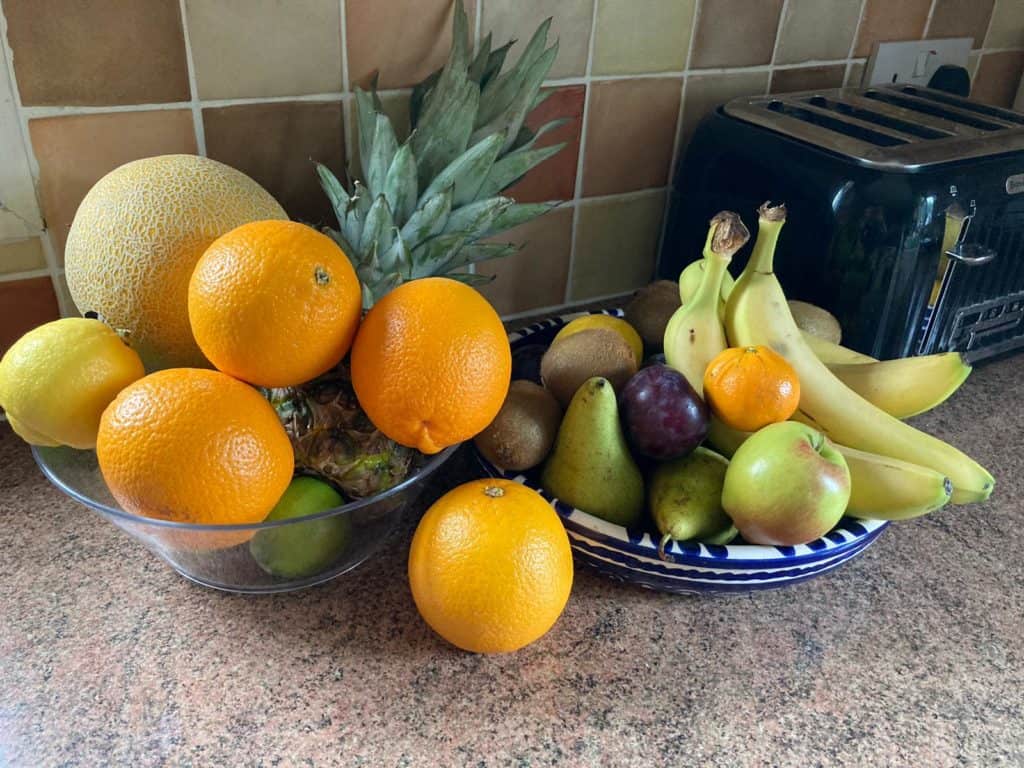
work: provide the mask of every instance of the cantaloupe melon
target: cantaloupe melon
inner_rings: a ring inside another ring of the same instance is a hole
[[[74,217],[65,248],[65,272],[69,290],[79,312],[96,311],[114,328],[128,330],[132,346],[138,351],[148,370],[180,366],[208,366],[190,330],[187,306],[188,284],[196,262],[213,240],[238,226],[259,219],[288,219],[284,210],[264,188],[243,173],[221,163],[195,155],[164,155],[128,162],[102,177],[85,196]]]

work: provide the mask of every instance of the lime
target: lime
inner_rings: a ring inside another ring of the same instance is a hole
[[[299,578],[314,575],[331,565],[347,547],[350,536],[350,523],[346,515],[335,516],[262,530],[255,534],[250,543],[250,552],[260,567],[272,575],[284,578]],[[314,477],[296,477],[266,518],[266,522],[300,518],[330,509],[344,504],[344,499],[332,486]]]

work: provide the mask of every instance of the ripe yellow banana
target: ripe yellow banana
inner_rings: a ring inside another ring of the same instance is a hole
[[[864,364],[830,364],[827,368],[848,387],[885,412],[899,419],[905,419],[932,409],[948,399],[968,377],[972,369],[957,351]]]
[[[930,468],[950,478],[953,484],[952,502],[961,503],[986,500],[991,494],[995,481],[986,470],[957,449],[902,422],[876,407],[844,385],[812,352],[796,327],[773,269],[774,250],[785,216],[785,206],[771,207],[766,204],[759,211],[760,232],[749,263],[734,287],[727,305],[726,322],[728,336],[734,345],[766,345],[783,355],[796,371],[801,385],[800,409],[814,420],[833,442]]]
[[[737,214],[725,211],[717,214],[711,221],[704,249],[705,268],[699,286],[691,301],[676,310],[666,327],[663,345],[667,363],[684,375],[695,391],[702,395],[704,372],[711,360],[728,346],[718,311],[721,283],[733,254],[749,240],[749,232]]]
[[[836,364],[854,364],[879,362],[874,358],[805,332],[801,331],[803,338],[807,345],[821,361],[829,365]]]
[[[952,484],[946,476],[929,468],[835,444],[836,449],[846,458],[851,478],[851,494],[846,513],[856,517],[889,520],[904,520],[927,514],[944,506],[950,499]],[[712,415],[707,439],[716,450],[730,458],[751,433],[735,430]],[[799,420],[817,428],[814,422],[798,412]]]

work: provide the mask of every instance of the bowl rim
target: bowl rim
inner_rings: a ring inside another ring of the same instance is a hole
[[[96,511],[113,518],[134,524],[149,525],[170,530],[215,532],[256,531],[285,527],[300,522],[311,522],[357,511],[362,508],[397,495],[430,476],[449,459],[462,444],[461,442],[450,446],[431,456],[419,469],[391,488],[379,494],[359,499],[306,516],[254,523],[227,524],[219,525],[181,522],[133,514],[117,507],[113,507],[90,497],[61,480],[47,463],[44,451],[65,450],[77,450],[62,446],[50,448],[31,445],[31,451],[34,459],[46,478],[55,486],[71,498]],[[91,449],[77,453],[96,453]]]
[[[713,565],[750,567],[786,564],[798,565],[840,555],[850,549],[870,543],[889,525],[889,521],[844,516],[836,526],[823,536],[805,544],[789,546],[746,544],[709,545],[704,543],[671,541],[664,551],[669,558],[662,562],[708,566]],[[637,531],[633,536],[626,527],[606,521],[553,496],[520,472],[504,472],[493,465],[474,447],[474,451],[484,470],[493,476],[514,481],[536,490],[555,510],[568,530],[584,533],[601,541],[606,545],[633,555],[659,558],[658,544],[648,531]],[[509,334],[511,349],[529,344],[532,337],[544,330],[558,328],[579,317],[598,314],[623,317],[624,311],[618,307],[581,311],[551,316],[532,323]],[[856,524],[862,532],[844,527],[844,521]]]

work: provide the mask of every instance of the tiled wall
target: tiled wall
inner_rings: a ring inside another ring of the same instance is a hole
[[[105,172],[130,159],[158,153],[200,152],[238,167],[266,186],[297,219],[330,223],[330,213],[309,162],[312,157],[340,170],[356,147],[351,92],[379,69],[385,107],[408,131],[408,88],[442,62],[449,43],[451,0],[37,0],[0,0],[5,57],[0,63],[13,73],[8,100],[0,93],[0,190],[11,213],[0,210],[0,350],[30,325],[74,309],[62,284],[62,246],[77,205],[90,185]],[[629,290],[650,278],[659,241],[671,166],[703,113],[730,97],[858,82],[874,41],[926,37],[973,36],[976,97],[996,104],[1012,103],[1024,64],[1024,1],[1007,0],[466,0],[476,38],[492,29],[496,40],[527,38],[542,18],[552,14],[561,50],[547,86],[556,92],[532,118],[534,125],[564,115],[572,121],[550,138],[571,145],[514,187],[520,200],[568,200],[565,206],[513,233],[526,247],[512,259],[479,267],[499,278],[484,291],[506,315]],[[35,186],[48,231],[42,232],[32,196],[8,191]]]

